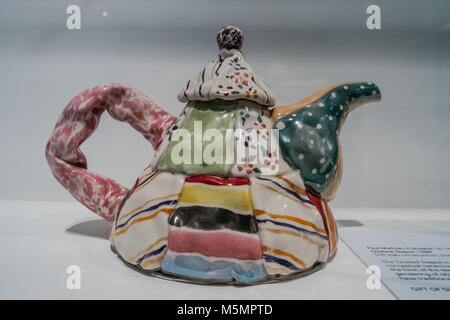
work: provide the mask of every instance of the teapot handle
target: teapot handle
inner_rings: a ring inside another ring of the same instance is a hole
[[[97,128],[101,116],[105,110],[116,120],[127,122],[147,139],[156,150],[161,142],[164,136],[176,119],[153,102],[139,91],[117,84],[102,85],[83,91],[69,102],[56,124],[47,144],[45,153],[47,161],[53,174],[58,181],[65,188],[79,201],[88,208],[109,221],[113,220],[129,190],[113,180],[91,172],[87,170],[87,160],[79,147]]]

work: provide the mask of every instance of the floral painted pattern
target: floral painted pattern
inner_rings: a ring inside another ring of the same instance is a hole
[[[236,163],[231,170],[231,176],[237,176],[264,175],[273,175],[278,172],[280,163],[279,154],[278,136],[276,131],[271,131],[271,120],[265,114],[261,107],[250,103],[248,103],[237,111],[238,115],[236,118],[236,128],[241,130],[236,132],[236,152],[235,150]]]
[[[273,106],[275,103],[274,97],[262,80],[258,78],[244,58],[241,52],[236,49],[227,50],[223,49],[219,52],[219,56],[209,64],[199,73],[197,77],[188,81],[182,91],[178,94],[178,98],[181,102],[198,101],[210,101],[215,99],[232,100],[244,99],[252,101],[264,106]]]

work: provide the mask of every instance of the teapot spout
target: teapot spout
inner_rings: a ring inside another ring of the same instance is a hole
[[[373,82],[355,82],[341,84],[320,90],[298,103],[278,107],[273,110],[272,117],[274,128],[280,129],[280,146],[285,160],[293,167],[299,170],[306,186],[315,194],[319,195],[326,200],[333,199],[342,177],[342,160],[340,143],[338,137],[342,127],[349,113],[358,107],[366,103],[379,101],[381,97],[379,88]]]
[[[324,102],[324,106],[330,111],[335,106],[336,102],[340,101],[344,102],[344,107],[346,107],[346,115],[361,105],[372,102],[376,102],[381,100],[381,94],[378,86],[371,82],[352,82],[350,83],[342,83],[338,85],[328,87],[317,91],[299,102],[288,105],[276,107],[272,113],[272,120],[275,121],[302,108],[309,107],[317,101],[323,99],[328,94],[330,94],[331,101]],[[336,99],[339,93],[340,98]]]

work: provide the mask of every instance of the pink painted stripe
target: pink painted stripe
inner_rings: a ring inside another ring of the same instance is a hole
[[[169,234],[169,240],[168,245],[169,249],[175,252],[198,253],[207,256],[242,259],[243,260],[255,260],[260,259],[263,257],[261,241],[258,239],[250,238],[244,235],[237,235],[232,233],[212,231],[207,233],[203,232],[194,232],[182,230],[171,230]]]
[[[204,174],[200,175],[198,175],[190,177],[185,178],[185,182],[202,183],[211,185],[224,186],[231,186],[250,185],[250,180],[246,177],[229,177],[223,178],[215,176]]]

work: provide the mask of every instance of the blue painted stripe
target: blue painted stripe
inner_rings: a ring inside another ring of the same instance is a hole
[[[143,213],[157,209],[162,206],[165,205],[174,205],[179,202],[177,201],[179,200],[167,200],[162,202],[161,202],[146,209],[140,211],[134,214],[128,219],[123,223],[117,226],[116,230],[120,228],[122,228],[127,225],[129,221],[130,221],[135,217]]]
[[[221,260],[221,258],[216,258],[217,260],[212,261],[204,259],[202,256],[196,255],[183,255],[171,256],[166,255],[161,264],[162,270],[172,274],[193,278],[209,279],[228,280],[236,279],[237,282],[246,283],[256,281],[264,278],[268,276],[263,263],[263,260],[235,262],[231,261]]]
[[[166,245],[164,245],[159,248],[144,255],[140,258],[137,260],[137,264],[141,264],[142,261],[150,257],[158,254],[163,251],[166,247]]]
[[[290,262],[284,259],[283,259],[273,256],[266,254],[264,254],[264,260],[267,262],[274,262],[279,264],[292,270],[302,270],[298,268]]]
[[[308,203],[314,206],[314,204],[309,200],[303,198],[297,193],[289,189],[284,187],[278,183],[272,180],[267,178],[257,177],[256,177],[257,179],[262,180],[269,181],[273,183],[287,192],[295,197],[301,201],[305,203]]]
[[[297,231],[313,235],[315,235],[323,239],[328,240],[328,237],[317,232],[301,228],[287,223],[276,221],[269,219],[257,219],[257,222],[260,223],[264,223],[269,222],[274,224],[291,228],[297,230]]]

